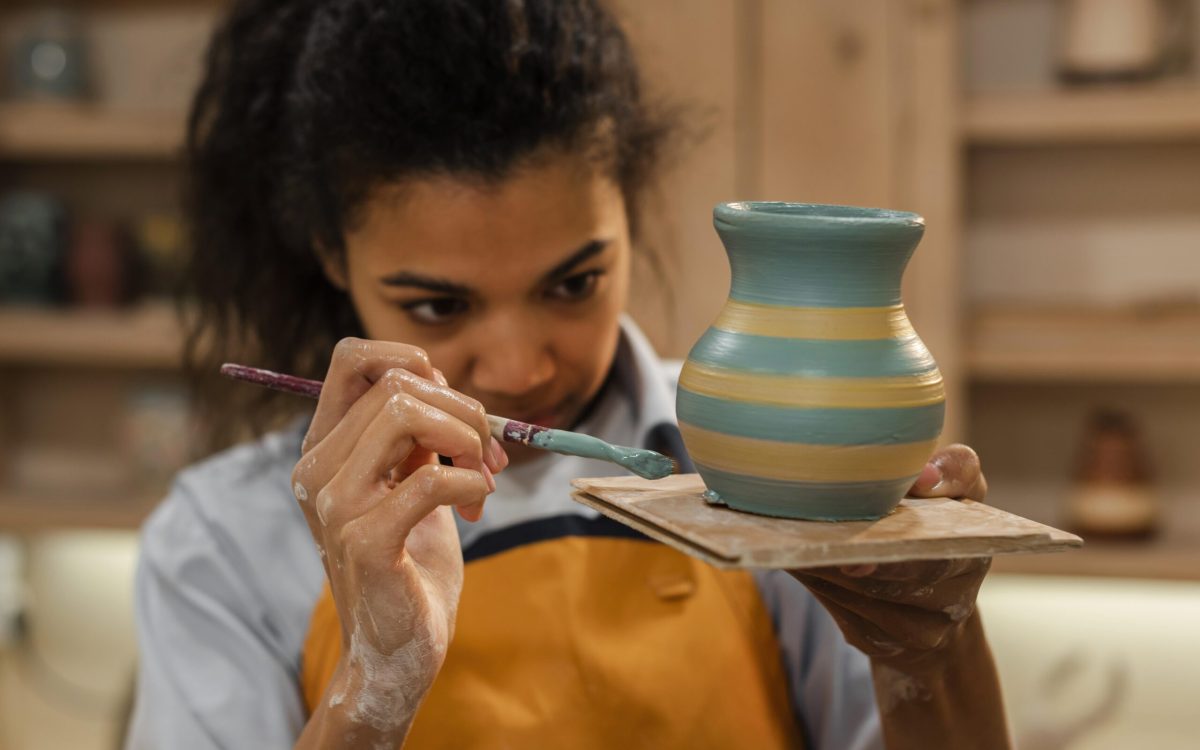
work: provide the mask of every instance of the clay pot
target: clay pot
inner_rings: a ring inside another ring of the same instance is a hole
[[[729,255],[732,272],[731,294],[717,319],[692,349],[680,377],[676,410],[686,447],[714,502],[765,515],[824,520],[874,519],[885,515],[898,504],[933,452],[944,420],[944,388],[936,363],[911,326],[900,299],[902,273],[925,228],[922,217],[908,212],[826,205],[750,202],[717,205],[713,221]]]

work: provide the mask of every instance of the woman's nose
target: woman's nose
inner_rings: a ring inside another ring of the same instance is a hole
[[[523,396],[553,380],[555,374],[555,363],[551,352],[539,336],[529,337],[518,334],[509,336],[491,337],[478,349],[471,372],[472,385],[476,391],[504,396]]]

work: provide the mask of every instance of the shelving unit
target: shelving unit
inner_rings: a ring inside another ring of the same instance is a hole
[[[143,422],[161,399],[176,414],[184,388],[180,371],[183,336],[175,308],[160,301],[114,310],[0,307],[0,533],[34,533],[69,527],[137,528],[164,493],[144,486],[130,436],[136,407]],[[91,55],[89,101],[74,103],[0,98],[0,191],[27,189],[53,194],[65,203],[72,217],[124,223],[175,214],[187,106],[209,32],[226,0],[90,0],[72,5],[84,23]],[[84,482],[77,492],[35,489],[56,486],[50,469],[30,470],[29,456],[63,456],[64,473],[72,455],[94,462],[98,455],[129,476],[130,489]],[[0,11],[0,49],[8,60],[13,45],[35,20],[45,3],[19,0]]]
[[[960,95],[957,147],[963,163],[957,179],[963,198],[962,264],[987,261],[965,286],[976,283],[981,296],[965,295],[962,337],[968,442],[980,447],[992,489],[992,502],[1045,523],[1062,524],[1061,509],[1070,491],[1083,422],[1096,407],[1130,411],[1141,424],[1164,497],[1162,533],[1142,541],[1088,540],[1083,550],[1063,554],[996,558],[994,572],[1200,580],[1200,469],[1181,447],[1200,440],[1200,401],[1188,389],[1200,380],[1200,265],[1186,248],[1200,246],[1200,184],[1193,179],[1200,154],[1200,68],[1167,82],[1065,87],[1054,81],[1054,36],[1048,33],[1057,11],[1051,2],[1012,5],[966,0],[960,3],[960,47],[967,72]],[[1155,276],[1156,256],[1164,269]],[[998,267],[1012,272],[990,276]]]
[[[0,364],[34,366],[70,366],[136,368],[171,370],[179,367],[183,340],[178,318],[172,306],[165,303],[151,303],[127,310],[105,311],[51,310],[32,308],[0,308]]]
[[[1063,554],[1043,555],[1015,555],[994,558],[992,573],[1127,578],[1139,578],[1200,581],[1200,550],[1195,539],[1175,541],[1155,539],[1144,541],[1117,542],[1088,540],[1084,548]]]
[[[162,498],[166,492],[142,492],[129,496],[112,497],[68,498],[9,492],[0,492],[0,528],[6,532],[24,534],[64,528],[99,528],[133,530],[138,528]]]
[[[149,303],[126,310],[108,311],[26,308],[0,308],[0,376],[5,371],[48,372],[72,369],[93,375],[98,372],[128,373],[130,377],[142,377],[149,373],[170,377],[180,366],[183,336],[176,310],[168,303]],[[0,531],[25,534],[64,528],[104,528],[133,530],[138,528],[165,493],[165,487],[152,491],[137,489],[71,493],[18,491],[0,484]]]
[[[182,146],[183,138],[183,118],[179,113],[126,111],[87,104],[42,104],[8,103],[0,106],[0,158],[28,161],[35,160],[158,160],[175,158]]]
[[[983,308],[972,316],[968,333],[967,367],[973,380],[1004,381],[1008,380],[1151,383],[1200,381],[1200,307],[1184,307],[1158,310],[1054,308]]]
[[[965,105],[963,137],[970,145],[1076,145],[1090,143],[1126,143],[1140,141],[1200,138],[1200,89],[1189,84],[1148,88],[1134,86],[1112,89],[990,94],[967,97]]]

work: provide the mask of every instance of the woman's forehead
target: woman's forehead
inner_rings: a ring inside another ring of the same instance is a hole
[[[384,266],[415,265],[425,268],[460,268],[467,264],[499,260],[524,272],[540,272],[592,240],[613,240],[627,232],[624,205],[618,185],[603,172],[570,156],[518,170],[510,177],[490,182],[440,175],[381,186],[366,201],[357,226],[347,236],[347,249],[353,263],[362,263],[386,273]]]

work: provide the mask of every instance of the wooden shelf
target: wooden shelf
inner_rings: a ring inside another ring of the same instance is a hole
[[[1158,534],[1146,539],[1120,540],[1083,534],[1084,547],[1066,552],[1049,554],[995,556],[992,570],[1002,573],[1186,580],[1200,580],[1200,499],[1188,483],[1156,486],[1160,514]],[[1069,530],[1071,525],[1063,517],[1063,501],[1071,486],[1034,482],[1023,482],[1012,476],[992,476],[993,491],[989,495],[988,501],[1008,511],[1038,522]]]
[[[1144,578],[1178,580],[1200,580],[1200,539],[1192,544],[1150,541],[1142,542],[1086,542],[1082,549],[1059,554],[998,556],[994,558],[992,571],[999,573],[1130,578]]]
[[[1068,90],[1045,93],[981,95],[967,99],[963,125],[965,140],[972,145],[1004,145],[1200,139],[1200,85],[1145,88],[1119,88],[1099,90]]]
[[[0,106],[0,158],[12,160],[77,159],[141,159],[170,160],[177,157],[183,143],[184,119],[182,114],[154,112],[124,112],[93,105],[75,104],[7,103]]]
[[[996,308],[979,309],[971,318],[968,334],[967,366],[971,377],[977,380],[1043,380],[1097,382],[1172,382],[1200,380],[1200,308],[1183,307],[1163,310]]]
[[[166,493],[140,494],[119,498],[66,499],[59,497],[43,497],[12,492],[0,491],[0,533],[26,533],[68,528],[102,528],[135,530],[139,527],[162,499]]]
[[[33,308],[0,308],[0,363],[31,365],[77,365],[130,368],[177,369],[180,365],[183,339],[174,311],[169,305],[159,303],[121,311],[47,310]]]

